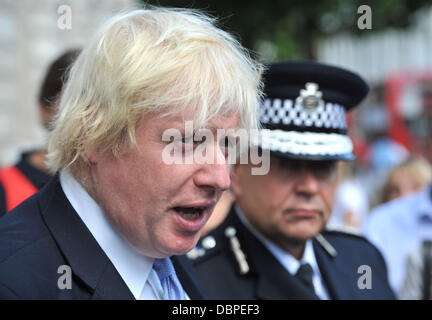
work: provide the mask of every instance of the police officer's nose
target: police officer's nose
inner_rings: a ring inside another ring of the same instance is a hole
[[[295,182],[295,191],[296,193],[305,197],[309,198],[313,196],[317,193],[319,192],[319,181],[315,173],[311,170],[307,168],[302,168],[298,173]]]

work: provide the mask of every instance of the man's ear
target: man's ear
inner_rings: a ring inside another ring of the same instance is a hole
[[[86,143],[85,142],[84,149],[84,153],[87,160],[89,164],[95,164],[98,162],[99,158],[99,152],[98,148],[91,147]]]

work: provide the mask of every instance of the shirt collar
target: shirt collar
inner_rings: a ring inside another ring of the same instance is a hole
[[[140,254],[136,251],[123,239],[119,235],[110,224],[101,208],[96,202],[73,176],[68,169],[63,169],[60,173],[60,182],[63,190],[67,198],[81,219],[87,227],[99,245],[108,257],[136,299],[139,299],[140,295],[149,276],[153,263],[153,258],[147,257]]]

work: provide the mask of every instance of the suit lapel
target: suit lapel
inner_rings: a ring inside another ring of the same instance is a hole
[[[352,281],[351,277],[343,267],[338,265],[337,260],[337,256],[335,257],[330,256],[316,240],[313,240],[313,245],[316,258],[321,274],[326,286],[331,299],[340,300],[353,299],[355,298],[351,289],[350,284]]]
[[[276,300],[279,299],[288,299],[313,300],[319,298],[311,292],[296,278],[289,273],[267,249],[243,224],[239,219],[233,209],[229,216],[229,223],[236,228],[239,240],[244,251],[250,267],[249,273],[243,276],[254,276],[257,278],[256,295],[258,299]]]
[[[134,299],[134,297],[111,262],[103,251],[73,208],[70,204],[62,190],[57,174],[41,193],[39,204],[42,217],[61,251],[72,270],[73,275],[81,280],[87,287],[95,299]]]

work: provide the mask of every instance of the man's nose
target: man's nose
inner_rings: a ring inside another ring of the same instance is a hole
[[[215,152],[212,163],[205,163],[196,175],[195,178],[195,184],[201,186],[207,186],[212,188],[218,191],[223,190],[227,190],[230,186],[231,181],[230,178],[230,165],[224,155],[220,148],[215,148]]]

